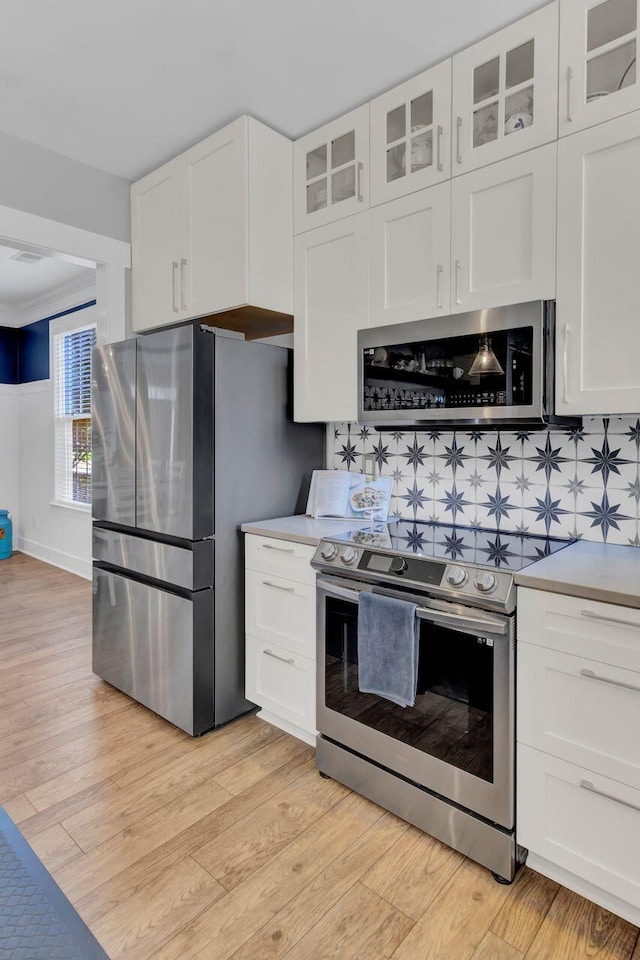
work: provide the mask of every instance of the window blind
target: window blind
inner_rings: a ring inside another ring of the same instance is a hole
[[[55,429],[55,495],[57,500],[70,503],[89,504],[91,500],[91,406],[92,350],[96,342],[96,327],[92,326],[56,335],[54,342],[54,407]]]

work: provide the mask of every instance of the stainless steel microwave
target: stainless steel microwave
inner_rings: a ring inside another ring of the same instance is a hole
[[[554,416],[554,357],[555,301],[533,301],[525,303],[358,331],[358,421],[384,427],[437,421],[453,426],[503,427],[526,424],[539,427],[547,423],[567,425],[576,421]]]

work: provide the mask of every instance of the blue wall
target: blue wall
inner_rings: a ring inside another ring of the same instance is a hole
[[[4,328],[0,327],[0,383],[11,384],[15,384],[19,383],[19,330],[11,328]]]
[[[50,375],[49,362],[49,327],[52,320],[71,314],[95,305],[96,301],[92,300],[78,306],[19,328],[8,328],[0,327],[0,383],[13,384],[24,383],[48,379]]]

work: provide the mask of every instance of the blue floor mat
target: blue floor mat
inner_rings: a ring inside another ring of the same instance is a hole
[[[0,807],[0,960],[110,960],[107,955],[5,812]]]

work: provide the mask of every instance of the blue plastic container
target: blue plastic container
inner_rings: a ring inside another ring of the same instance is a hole
[[[0,510],[0,560],[7,559],[11,556],[12,550],[12,522],[9,516],[9,511],[5,510]]]

